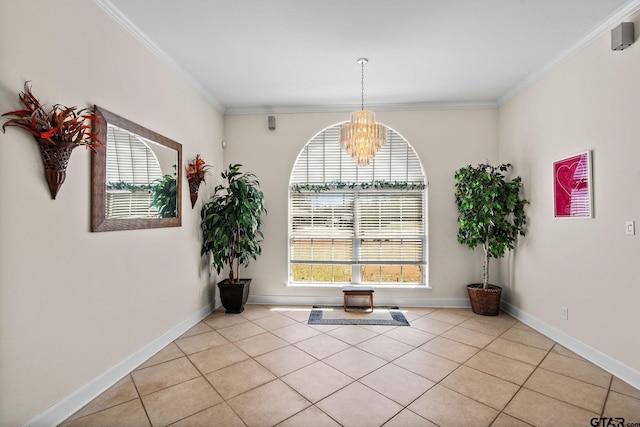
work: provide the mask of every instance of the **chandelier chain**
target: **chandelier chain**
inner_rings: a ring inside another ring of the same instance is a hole
[[[365,62],[364,61],[360,61],[361,65],[361,110],[364,110],[364,66]]]

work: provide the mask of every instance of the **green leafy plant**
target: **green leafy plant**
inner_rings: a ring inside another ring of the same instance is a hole
[[[92,132],[91,125],[87,124],[86,120],[99,120],[99,117],[94,114],[92,109],[86,108],[78,110],[77,107],[67,107],[57,103],[47,110],[32,93],[29,84],[25,81],[24,92],[20,93],[19,98],[25,108],[5,113],[3,117],[11,117],[3,124],[2,129],[4,133],[7,126],[14,126],[27,132],[54,145],[59,141],[79,145],[83,145],[95,152],[94,145],[102,145],[97,136],[97,132]]]
[[[177,181],[175,175],[166,174],[157,183],[153,188],[153,199],[150,206],[158,209],[158,214],[160,218],[172,218],[177,217]]]
[[[264,205],[264,195],[259,189],[259,183],[252,173],[240,172],[241,164],[229,165],[228,170],[221,173],[221,177],[228,182],[224,185],[216,185],[213,196],[203,205],[201,212],[201,225],[203,241],[201,251],[202,256],[211,252],[216,270],[219,275],[225,265],[229,266],[229,279],[231,283],[239,283],[238,273],[240,264],[246,267],[251,258],[255,260],[261,253],[261,243],[263,235],[260,229],[262,222],[261,215],[266,212]]]
[[[504,173],[510,168],[512,164],[501,164],[497,166],[493,166],[487,163],[478,165],[474,167],[470,165],[455,172],[455,196],[458,214],[459,231],[457,237],[459,243],[464,244],[473,249],[482,244],[484,252],[483,277],[483,290],[488,288],[490,258],[500,258],[509,250],[513,249],[518,235],[525,235],[526,218],[524,208],[528,201],[521,198],[520,193],[522,186],[521,178],[517,177],[509,181],[505,179]]]

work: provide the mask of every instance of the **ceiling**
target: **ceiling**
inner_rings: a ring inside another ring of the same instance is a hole
[[[360,105],[361,90],[359,57],[368,57],[369,63],[364,67],[365,107],[406,109],[442,106],[498,106],[584,45],[619,24],[621,19],[640,9],[640,0],[286,0],[93,0],[202,92],[216,108],[229,114],[268,112],[323,111],[346,111]]]

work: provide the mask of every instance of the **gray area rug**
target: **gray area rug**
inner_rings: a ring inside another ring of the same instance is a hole
[[[345,313],[343,306],[313,306],[308,320],[308,324],[325,325],[374,325],[397,326],[411,326],[398,307],[374,307],[373,313],[367,309],[355,309],[351,308]]]

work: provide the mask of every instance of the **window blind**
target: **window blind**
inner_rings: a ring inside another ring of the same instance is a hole
[[[360,239],[360,250],[358,260],[359,264],[372,263],[420,263],[424,261],[423,251],[424,235],[424,201],[422,192],[394,192],[374,193],[367,192],[358,194],[357,201],[358,222],[359,226],[357,235]]]
[[[290,254],[291,262],[345,262],[362,264],[371,263],[398,263],[407,264],[424,262],[424,201],[423,192],[389,191],[384,192],[362,191],[353,191],[349,193],[339,192],[317,193],[292,193],[290,199],[290,229],[291,243]],[[354,251],[354,246],[359,247],[359,251]]]
[[[105,212],[107,218],[158,218],[158,210],[150,207],[153,197],[152,192],[148,191],[129,192],[127,191],[107,191],[106,195]]]
[[[316,184],[337,182],[354,183],[366,183],[377,181],[420,183],[425,182],[420,162],[414,150],[403,137],[388,129],[388,141],[380,150],[369,165],[364,167],[358,167],[347,152],[343,150],[339,142],[340,124],[320,133],[310,140],[300,153],[291,174],[291,184]]]
[[[323,262],[352,262],[352,238],[354,234],[353,219],[354,195],[349,193],[335,193],[292,193],[290,200],[290,227],[291,244],[290,257],[293,262],[304,262],[308,261]]]
[[[109,143],[107,147],[106,180],[112,183],[121,181],[133,185],[149,185],[155,180],[162,178],[162,172],[158,161],[153,152],[145,143],[144,139],[125,130],[109,124],[107,130]]]

